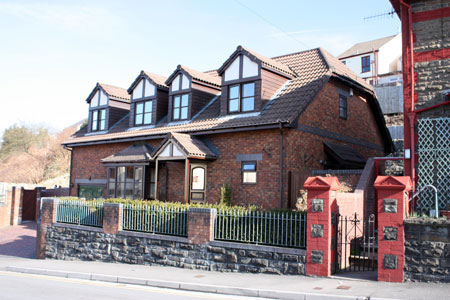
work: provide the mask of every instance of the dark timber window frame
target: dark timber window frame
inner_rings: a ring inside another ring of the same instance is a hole
[[[241,166],[242,180],[242,184],[246,184],[253,185],[258,183],[257,177],[257,161],[242,161]],[[247,173],[253,173],[255,174],[255,178],[254,182],[250,181],[247,181],[247,179],[245,175]]]
[[[256,85],[254,81],[250,81],[252,82],[245,82],[234,84],[229,85],[228,88],[228,98],[227,100],[228,114],[243,113],[254,112],[255,110],[255,101],[256,89]],[[253,100],[253,109],[251,110],[244,110],[244,102],[246,99],[250,99],[251,97]],[[251,84],[253,85],[253,89],[252,90],[253,94],[249,96],[244,96],[244,86],[249,85]],[[237,110],[230,111],[231,104],[231,101],[238,101],[238,106]],[[238,93],[237,97],[235,97],[231,98],[231,90],[236,87],[238,87]]]
[[[153,116],[153,99],[151,100],[137,101],[134,103],[135,107],[134,124],[136,126],[143,126],[152,124]],[[142,110],[140,113],[138,110],[138,106],[142,104]],[[145,120],[148,115],[150,119],[148,123]],[[141,121],[139,124],[138,121],[138,116],[141,116]],[[149,107],[150,111],[147,111],[147,107]]]
[[[363,73],[370,72],[371,68],[370,55],[366,56],[361,57],[361,73]]]
[[[95,132],[96,131],[102,131],[106,130],[106,108],[102,108],[104,109],[99,109],[91,110],[91,119],[92,117],[91,131]],[[95,119],[94,117],[95,115]]]
[[[176,94],[172,96],[172,119],[173,121],[177,121],[188,120],[189,118],[189,103],[190,93],[179,93],[181,94]],[[187,96],[187,101],[186,105],[183,105],[183,97]],[[182,119],[182,111],[185,110],[186,112],[186,117]],[[175,104],[176,104],[176,98],[179,98],[179,102],[177,107]],[[175,113],[177,109],[178,111],[177,118],[175,114]]]
[[[108,167],[107,176],[107,197],[109,198],[114,197],[118,198],[122,198],[143,199],[145,191],[145,166],[141,165],[118,165],[120,166]],[[127,189],[127,184],[132,184],[132,196],[128,198]],[[124,168],[123,178],[119,178],[119,169]],[[133,173],[133,178],[131,179],[127,176],[130,169]],[[137,169],[141,169],[140,178],[141,179],[137,178]],[[122,188],[123,194],[119,192],[119,185]],[[140,190],[140,195],[136,193],[138,187]],[[113,193],[110,192],[113,191]]]
[[[339,95],[339,118],[346,120],[348,115],[348,100],[347,96],[340,94]]]

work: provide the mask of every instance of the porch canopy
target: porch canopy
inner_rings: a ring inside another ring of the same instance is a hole
[[[133,145],[103,159],[100,161],[104,164],[110,164],[141,163],[146,163],[154,159],[151,154],[153,150],[150,145],[144,144],[133,144]]]
[[[158,182],[158,161],[170,161],[168,160],[176,161],[185,160],[185,185],[184,195],[186,203],[188,203],[191,197],[190,186],[190,177],[191,168],[190,164],[191,160],[200,161],[216,160],[217,156],[207,145],[203,140],[194,136],[190,136],[189,134],[177,133],[173,132],[168,134],[164,141],[161,144],[155,151],[153,156],[155,160],[156,170],[155,169],[156,178],[156,182]],[[157,183],[155,186],[155,195],[157,195]],[[192,193],[196,195],[199,193]]]

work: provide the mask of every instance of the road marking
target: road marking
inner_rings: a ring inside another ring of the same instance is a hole
[[[199,292],[183,290],[179,290],[163,288],[148,286],[142,286],[119,283],[97,281],[60,277],[49,276],[47,275],[22,273],[6,271],[0,271],[0,275],[22,277],[40,279],[70,283],[75,283],[84,285],[103,286],[117,288],[122,289],[142,291],[148,291],[161,294],[168,294],[184,296],[188,296],[200,298],[213,299],[251,299],[247,297],[228,295],[215,294],[204,292],[199,291]]]

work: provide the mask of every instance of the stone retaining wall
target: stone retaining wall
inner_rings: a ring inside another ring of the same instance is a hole
[[[450,220],[442,220],[418,218],[410,218],[405,221],[405,281],[440,282],[450,282]]]
[[[62,224],[56,224],[47,227],[45,257],[54,259],[98,261],[150,265],[164,265],[191,269],[210,270],[228,272],[244,272],[299,275],[305,273],[305,250],[224,242],[214,241],[199,245],[189,243],[187,238],[121,231],[117,235],[103,233],[101,229],[82,226]]]

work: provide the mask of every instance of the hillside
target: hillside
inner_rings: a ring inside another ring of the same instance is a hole
[[[4,134],[0,150],[0,182],[38,185],[50,188],[56,185],[67,186],[69,182],[70,152],[61,146],[61,142],[66,139],[79,129],[83,122],[83,120],[55,134],[49,134],[47,128],[32,128],[25,126],[20,126],[14,125],[6,130]]]

